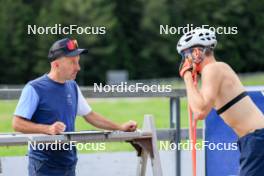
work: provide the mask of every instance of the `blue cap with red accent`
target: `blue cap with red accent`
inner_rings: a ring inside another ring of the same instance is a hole
[[[51,62],[63,56],[70,57],[77,56],[81,54],[85,54],[89,52],[88,51],[87,49],[82,49],[78,48],[78,45],[77,40],[73,39],[66,38],[59,40],[55,42],[54,42],[49,51],[48,57]]]

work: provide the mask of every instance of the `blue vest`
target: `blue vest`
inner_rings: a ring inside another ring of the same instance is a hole
[[[39,103],[35,112],[32,117],[31,121],[35,123],[44,124],[50,125],[57,121],[63,122],[66,126],[66,131],[75,131],[75,120],[77,113],[78,93],[77,89],[77,85],[75,81],[67,81],[63,84],[51,80],[46,74],[28,83],[35,89],[35,90],[39,97]],[[72,150],[50,150],[52,149],[44,150],[35,150],[31,149],[28,156],[42,161],[45,160],[47,164],[48,164],[54,167],[68,167],[72,166],[77,163],[76,149],[74,146]]]

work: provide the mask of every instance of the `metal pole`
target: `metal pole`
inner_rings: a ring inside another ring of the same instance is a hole
[[[175,144],[179,144],[181,141],[181,135],[180,118],[180,98],[178,97],[171,97],[170,100],[170,127],[172,128],[176,128],[176,132],[174,140]],[[181,174],[181,151],[177,149],[175,152],[176,170],[176,176],[180,176]]]
[[[170,97],[170,128],[175,128],[176,120],[176,113],[177,112],[173,111],[173,107],[176,105],[174,105],[175,101],[174,99],[176,99],[174,97]]]
[[[0,160],[0,176],[2,175],[2,166],[1,157]]]

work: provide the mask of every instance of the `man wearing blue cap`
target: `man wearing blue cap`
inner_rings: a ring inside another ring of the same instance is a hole
[[[24,133],[41,133],[53,135],[66,131],[75,131],[75,119],[77,115],[83,116],[87,122],[99,128],[110,130],[135,131],[137,127],[136,122],[132,121],[127,122],[121,125],[114,123],[95,112],[94,113],[83,96],[77,84],[74,80],[77,74],[80,70],[79,59],[80,61],[80,55],[87,53],[87,49],[79,49],[76,40],[66,38],[57,41],[53,44],[49,51],[48,57],[51,65],[51,69],[49,73],[27,83],[23,90],[14,114],[13,124],[13,128],[17,131]],[[29,176],[75,176],[75,169],[77,161],[76,148],[74,147],[70,150],[55,150],[47,149],[43,150],[31,148],[29,152]]]

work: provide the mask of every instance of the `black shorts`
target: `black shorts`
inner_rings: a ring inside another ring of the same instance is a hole
[[[259,129],[242,137],[238,140],[238,146],[241,154],[240,157],[240,172],[239,176],[264,176],[264,129]]]

